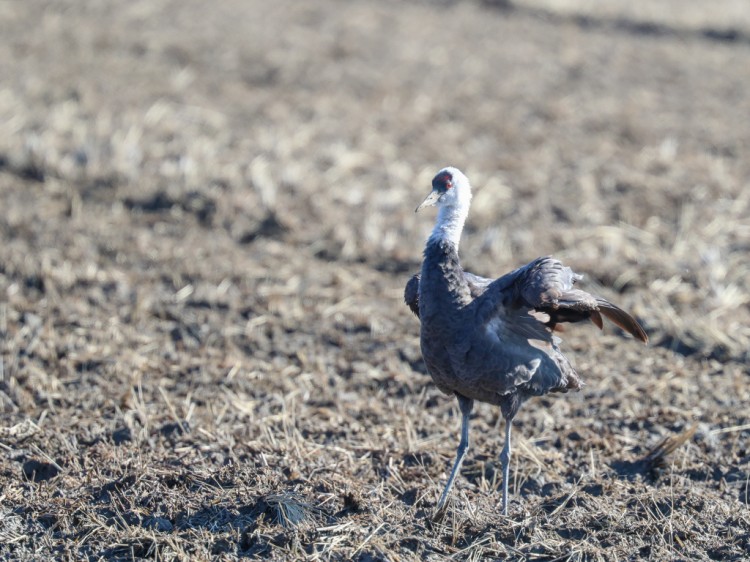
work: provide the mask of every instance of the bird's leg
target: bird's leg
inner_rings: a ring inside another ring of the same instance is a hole
[[[446,485],[438,503],[433,520],[439,520],[444,513],[449,495],[455,480],[466,454],[469,444],[469,433],[470,417],[473,407],[473,400],[457,394],[462,417],[461,436],[454,464]]]
[[[507,516],[508,512],[508,492],[510,467],[511,447],[511,440],[512,418],[506,418],[505,435],[505,443],[500,455],[503,473],[502,509],[502,514]]]

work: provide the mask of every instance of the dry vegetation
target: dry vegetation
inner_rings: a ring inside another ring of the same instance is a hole
[[[595,13],[591,3],[526,2],[509,11],[501,3],[251,2],[148,1],[115,3],[34,0],[0,4],[0,497],[0,554],[10,560],[155,559],[477,560],[482,559],[741,559],[750,557],[750,372],[750,128],[749,22],[736,16],[736,3],[712,3],[703,20],[695,2],[672,34],[668,12],[658,12],[659,33],[637,26],[589,23],[622,17],[652,18],[650,10]],[[565,344],[588,383],[580,394],[531,401],[519,416],[510,518],[500,518],[497,467],[502,435],[498,409],[482,406],[477,410],[471,449],[445,522],[428,522],[457,445],[456,403],[433,388],[420,359],[417,322],[401,303],[401,288],[418,263],[431,218],[412,213],[435,170],[449,163],[463,168],[476,186],[476,200],[462,247],[465,266],[480,274],[496,275],[541,254],[553,253],[587,275],[586,285],[634,311],[647,328],[653,343],[646,349],[612,331],[583,326],[567,331]],[[729,12],[735,35],[702,33],[701,22],[723,26]]]

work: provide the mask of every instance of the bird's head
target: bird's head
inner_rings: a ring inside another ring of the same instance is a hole
[[[421,204],[416,208],[415,213],[425,207],[434,206],[441,208],[456,207],[467,208],[471,200],[471,187],[468,179],[459,169],[452,167],[447,167],[440,170],[432,180],[432,190]]]

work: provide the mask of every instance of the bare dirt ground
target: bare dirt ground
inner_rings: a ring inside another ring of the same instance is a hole
[[[229,1],[41,2],[0,3],[0,555],[9,560],[154,559],[480,560],[747,559],[750,555],[750,260],[750,22],[736,2],[700,3],[609,3],[600,14],[594,2],[442,3]],[[540,255],[553,253],[587,276],[584,285],[636,313],[653,342],[644,348],[615,330],[578,325],[565,333],[565,345],[588,384],[581,393],[530,401],[517,419],[510,517],[500,517],[497,466],[503,431],[498,409],[481,405],[473,420],[472,445],[447,516],[440,525],[429,520],[457,446],[459,422],[455,400],[435,390],[420,359],[417,321],[401,302],[403,284],[418,266],[432,215],[412,213],[437,168],[450,164],[463,168],[475,185],[475,202],[462,245],[464,267],[482,275],[497,275]],[[679,445],[669,454],[647,454],[666,438]]]

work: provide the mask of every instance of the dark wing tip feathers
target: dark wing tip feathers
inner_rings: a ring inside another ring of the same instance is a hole
[[[632,316],[615,305],[601,298],[597,298],[598,311],[619,327],[644,343],[648,343],[648,336],[643,328]]]
[[[549,313],[550,319],[547,324],[554,329],[559,322],[578,322],[589,318],[599,329],[603,329],[602,314],[619,327],[644,343],[648,343],[648,337],[641,325],[628,313],[606,300],[599,297],[594,297],[582,291],[575,291],[575,295],[582,298],[573,298],[573,291],[565,294],[566,299],[554,301],[536,309]]]
[[[596,311],[592,311],[591,316],[591,321],[601,330],[603,330],[603,321],[600,312],[595,310]]]

